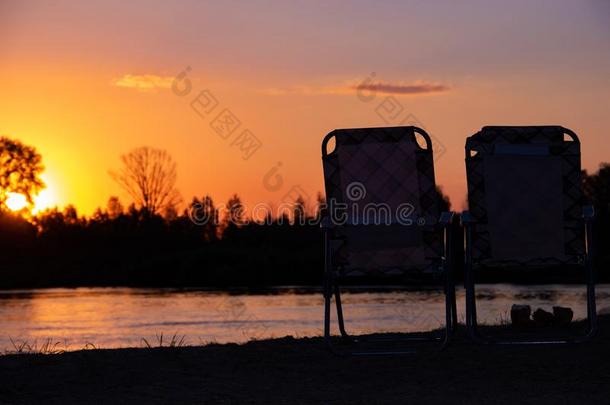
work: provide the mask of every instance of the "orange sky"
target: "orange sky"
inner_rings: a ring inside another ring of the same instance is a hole
[[[87,215],[113,195],[129,201],[107,173],[119,167],[119,155],[141,145],[167,149],[178,163],[178,187],[185,201],[208,192],[220,203],[237,191],[249,204],[280,201],[295,185],[312,197],[323,188],[319,145],[323,136],[333,128],[396,125],[412,114],[446,150],[436,163],[437,180],[450,195],[455,209],[462,209],[465,196],[463,149],[465,138],[485,125],[559,124],[577,131],[583,144],[583,166],[593,171],[601,161],[610,161],[610,147],[606,139],[610,121],[610,6],[602,1],[543,1],[533,2],[434,2],[354,2],[347,6],[317,2],[287,4],[283,2],[216,3],[183,1],[175,4],[151,2],[3,2],[0,6],[0,133],[38,147],[47,168],[46,178],[60,205],[73,203]],[[219,101],[213,115],[228,107],[241,122],[236,134],[247,128],[263,143],[260,149],[246,161],[236,147],[210,129],[211,118],[201,119],[189,104],[205,88]],[[395,94],[378,94],[373,101],[363,102],[351,88],[371,74],[392,88]],[[193,92],[182,98],[168,88],[173,77],[189,65]],[[390,95],[403,107],[398,118],[381,117],[376,107]],[[264,187],[263,177],[279,162],[283,185],[275,192]],[[438,85],[445,91],[425,92]],[[407,94],[415,88],[424,93]]]

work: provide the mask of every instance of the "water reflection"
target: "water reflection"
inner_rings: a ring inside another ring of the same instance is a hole
[[[235,291],[228,293],[199,290],[111,288],[65,289],[0,291],[0,321],[2,328],[0,339],[0,352],[13,349],[12,341],[41,342],[49,338],[59,342],[68,349],[80,349],[91,343],[98,347],[120,347],[143,346],[143,338],[156,343],[156,336],[186,335],[185,342],[192,345],[213,342],[237,342],[290,335],[298,337],[320,335],[322,331],[322,298],[318,289],[283,288],[262,292]],[[389,331],[409,331],[434,329],[442,324],[444,317],[444,298],[441,291],[430,289],[419,291],[412,290],[363,292],[355,289],[344,293],[345,309],[349,330],[355,333],[367,333],[380,330]],[[511,305],[517,303],[550,309],[555,305],[572,307],[576,319],[585,317],[585,292],[582,286],[528,286],[498,285],[494,286],[479,286],[477,290],[479,319],[486,323],[497,323],[508,319]],[[598,307],[605,311],[610,305],[610,285],[598,286]],[[463,321],[464,290],[458,290],[459,319]]]

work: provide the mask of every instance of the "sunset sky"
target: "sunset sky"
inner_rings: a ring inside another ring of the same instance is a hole
[[[414,121],[431,133],[438,144],[437,181],[451,197],[454,209],[462,209],[465,198],[464,139],[485,125],[564,125],[581,136],[584,167],[592,172],[603,161],[610,161],[610,2],[604,0],[476,1],[446,1],[388,1],[318,2],[250,1],[246,2],[154,1],[26,1],[0,1],[0,133],[35,146],[41,152],[46,169],[45,178],[57,204],[73,203],[86,215],[116,194],[127,204],[129,200],[107,173],[120,167],[120,155],[135,147],[146,145],[168,150],[178,163],[178,187],[185,202],[209,192],[220,203],[237,191],[249,205],[259,202],[279,202],[295,187],[312,196],[323,189],[320,143],[324,135],[335,128],[394,125]],[[240,126],[225,140],[211,128],[210,122],[226,108],[240,121]],[[262,146],[246,160],[235,139],[246,130],[260,140]],[[219,103],[204,119],[190,105],[203,89]],[[192,89],[187,96],[176,95],[171,88],[173,78],[188,66]],[[354,88],[373,73],[375,82],[382,82],[385,93],[358,95]],[[283,183],[265,188],[263,177],[278,164]],[[387,107],[397,101],[401,112],[394,118]]]

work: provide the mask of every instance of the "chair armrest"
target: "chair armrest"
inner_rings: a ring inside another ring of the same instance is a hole
[[[447,227],[450,226],[453,219],[455,213],[451,211],[445,211],[441,213],[440,217],[439,222],[443,227]]]
[[[592,205],[587,205],[582,207],[582,216],[585,221],[589,221],[593,219],[595,217],[595,213],[594,206]]]
[[[469,224],[474,224],[476,221],[472,215],[469,211],[465,210],[466,211],[463,211],[460,217],[460,219],[462,226],[471,225]]]
[[[324,216],[326,217],[323,217],[320,223],[320,228],[324,231],[326,231],[331,230],[335,228],[335,226],[332,221],[328,216]]]

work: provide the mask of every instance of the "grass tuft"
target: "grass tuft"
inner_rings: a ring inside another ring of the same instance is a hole
[[[45,339],[39,346],[36,340],[32,343],[29,343],[27,340],[15,342],[10,336],[9,339],[14,349],[5,351],[5,354],[37,354],[48,355],[61,354],[66,351],[65,346],[62,349],[60,346],[62,343],[58,341],[55,341],[50,338]]]
[[[155,335],[157,340],[156,344],[152,344],[145,338],[141,338],[142,342],[146,348],[176,348],[185,346],[185,335],[180,336],[176,333],[172,336],[169,342],[164,343],[163,333]]]

